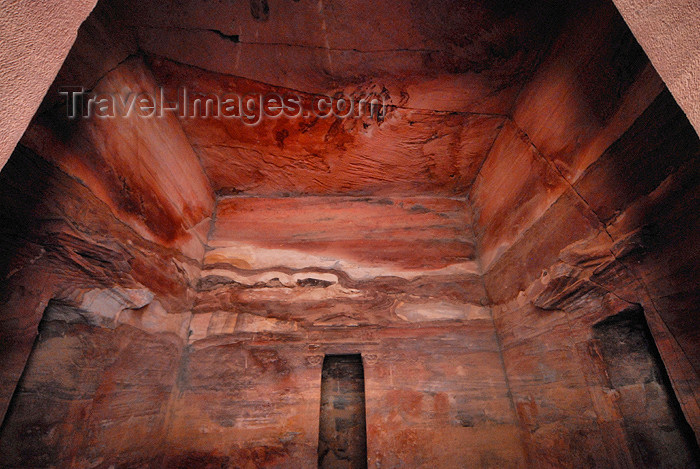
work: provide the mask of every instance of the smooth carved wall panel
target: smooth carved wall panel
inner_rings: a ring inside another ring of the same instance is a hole
[[[75,467],[96,466],[106,460],[119,465],[153,464],[157,462],[155,449],[163,444],[166,409],[176,379],[182,340],[168,334],[149,334],[129,326],[122,326],[114,330],[60,321],[43,323],[33,351],[14,396],[0,433],[0,455],[3,467]]]
[[[578,14],[571,17],[533,77],[525,86],[516,103],[513,114],[514,121],[529,137],[534,145],[570,183],[576,181],[585,169],[599,157],[613,142],[619,138],[665,87],[631,32],[611,2],[596,0],[581,3]]]
[[[217,221],[209,241],[211,247],[223,249],[208,251],[205,262],[209,264],[227,260],[225,247],[228,243],[267,249],[277,248],[304,251],[313,256],[332,256],[352,266],[347,272],[353,278],[370,278],[383,272],[372,275],[372,267],[385,268],[388,273],[411,278],[422,272],[435,273],[445,269],[469,273],[475,270],[473,237],[470,232],[471,216],[465,201],[439,198],[369,198],[335,197],[268,199],[264,198],[233,197],[220,200],[217,209]],[[291,258],[265,259],[262,255],[248,258],[231,258],[231,262],[243,268],[257,269],[275,266],[273,262],[291,267],[304,267],[304,261],[296,262]]]
[[[496,260],[518,241],[566,190],[637,120],[663,90],[663,84],[613,5],[605,1],[593,1],[581,5],[578,14],[571,17],[531,80],[525,86],[519,96],[513,111],[512,119],[499,135],[470,192],[477,221],[476,230],[484,271],[493,268]]]

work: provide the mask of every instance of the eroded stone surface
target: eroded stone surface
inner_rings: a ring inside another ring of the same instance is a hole
[[[185,250],[191,258],[200,259],[202,252],[197,226],[212,213],[214,203],[209,183],[175,117],[168,114],[161,118],[151,119],[140,117],[135,113],[127,117],[116,115],[108,118],[68,119],[63,108],[58,108],[49,113],[38,116],[23,138],[23,144],[70,175],[79,179],[102,201],[107,204],[114,215],[124,221],[146,239]],[[95,88],[95,93],[120,93],[124,96],[153,90],[156,84],[141,59],[130,59],[104,77]]]
[[[194,0],[181,3],[179,9],[170,9],[157,2],[125,2],[124,9],[130,12],[127,25],[136,29],[141,47],[146,53],[159,55],[200,68],[312,93],[332,93],[338,90],[352,91],[360,86],[374,85],[387,90],[396,105],[405,105],[411,108],[507,114],[523,79],[531,74],[539,56],[557,30],[562,8],[556,2],[540,1],[514,8],[506,4],[482,1],[417,3],[409,1],[380,4],[370,1],[309,3],[299,2],[275,4],[259,1],[222,5]],[[250,6],[255,3],[263,3],[269,8],[264,17],[256,18],[253,12],[265,9]],[[358,22],[372,26],[358,29]],[[290,27],[289,18],[294,18],[294,27]]]
[[[474,256],[470,211],[463,201],[434,198],[362,198],[342,197],[286,198],[281,199],[234,197],[218,200],[215,227],[211,234],[200,280],[200,293],[194,308],[196,314],[227,310],[292,321],[309,326],[350,326],[408,322],[455,321],[489,316],[484,293]]]
[[[100,92],[148,90],[162,85],[171,100],[181,84],[204,92],[297,92],[310,101],[315,93],[381,93],[391,104],[386,115],[356,120],[271,120],[254,127],[213,119],[128,119],[67,121],[56,97],[48,97],[0,179],[0,341],[0,397],[3,407],[14,397],[1,431],[0,456],[5,467],[315,467],[318,459],[321,366],[325,354],[362,353],[365,370],[369,467],[593,467],[684,466],[694,457],[692,435],[682,435],[683,417],[694,430],[700,428],[698,365],[698,139],[609,2],[568,3],[440,2],[239,2],[231,4],[190,0],[166,7],[156,2],[101,2],[53,86],[80,84]],[[621,347],[640,343],[635,327],[604,331],[611,317],[632,313],[646,321],[670,379],[665,383],[648,347]],[[358,35],[357,20],[369,14],[375,25]],[[676,397],[683,414],[671,412]],[[281,26],[294,17],[298,27]]]
[[[504,121],[504,117],[486,114],[436,112],[394,105],[386,100],[387,109],[380,122],[360,100],[380,95],[371,88],[346,95],[354,100],[353,113],[362,112],[362,118],[313,117],[311,110],[317,97],[294,89],[275,87],[258,82],[204,71],[156,57],[150,63],[158,82],[166,88],[166,99],[176,103],[184,87],[188,91],[189,115],[198,110],[200,116],[205,112],[194,101],[205,96],[264,96],[273,93],[283,97],[299,97],[304,111],[301,117],[287,117],[250,119],[252,126],[237,118],[184,118],[180,120],[187,136],[200,157],[216,191],[223,194],[242,192],[254,195],[417,194],[465,195]]]

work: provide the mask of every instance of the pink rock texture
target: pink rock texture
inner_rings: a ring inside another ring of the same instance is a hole
[[[217,193],[225,195],[239,193],[270,196],[291,195],[387,194],[465,196],[505,120],[502,116],[469,112],[445,113],[392,105],[380,123],[367,112],[362,119],[309,118],[305,119],[264,119],[256,126],[247,126],[238,119],[207,118],[181,119],[183,129],[204,167]],[[191,110],[198,93],[224,96],[227,92],[239,95],[277,93],[281,96],[299,95],[305,109],[310,109],[315,96],[231,76],[207,72],[158,57],[149,62],[157,80],[166,90],[166,97],[171,102],[177,102],[179,90],[186,86],[190,95]],[[358,100],[366,95],[357,91]]]
[[[690,0],[678,1],[614,0],[615,4],[655,67],[663,78],[679,105],[684,111],[697,132],[700,132],[700,74],[698,70],[698,54],[700,50],[700,34],[694,26],[700,19],[700,5]]]
[[[3,3],[0,15],[0,29],[3,39],[3,46],[0,50],[0,106],[4,110],[0,118],[0,125],[4,131],[0,133],[0,169],[4,166],[40,104],[49,86],[54,79],[75,40],[78,29],[96,4],[96,0],[60,1],[39,0],[30,2],[19,0],[9,0]]]
[[[699,139],[610,1],[505,3],[500,1],[374,2],[161,2],[104,0],[82,27],[75,45],[0,178],[0,467],[158,467],[209,468],[317,467],[326,429],[340,438],[349,413],[334,409],[338,422],[322,418],[322,369],[325,355],[362,355],[367,467],[688,467],[697,462],[700,403],[698,171]],[[98,93],[149,92],[162,86],[168,100],[176,99],[181,86],[200,93],[297,93],[305,103],[321,95],[379,93],[388,100],[387,113],[356,119],[268,119],[253,127],[221,118],[131,117],[68,119],[58,89],[78,85]]]

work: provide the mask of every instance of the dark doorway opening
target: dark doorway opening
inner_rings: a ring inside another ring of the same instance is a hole
[[[328,355],[324,358],[321,383],[321,401],[319,435],[318,468],[367,468],[367,462],[364,373],[361,355]]]
[[[593,326],[594,335],[607,370],[608,387],[619,395],[618,404],[633,457],[638,467],[698,467],[698,446],[691,428],[685,419],[646,321],[642,307],[628,309]]]

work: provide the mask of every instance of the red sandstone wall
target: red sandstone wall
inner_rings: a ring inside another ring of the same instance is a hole
[[[2,250],[3,293],[0,308],[1,336],[13,347],[3,347],[3,366],[0,390],[0,407],[4,413],[33,343],[39,321],[49,300],[59,299],[82,309],[99,324],[114,327],[119,321],[119,311],[154,305],[155,310],[135,319],[126,315],[121,319],[132,322],[155,321],[150,315],[185,312],[192,301],[191,286],[198,274],[214,202],[208,181],[176,120],[113,119],[67,120],[62,109],[45,106],[27,131],[12,160],[3,171],[2,208],[3,243]],[[133,91],[152,90],[154,85],[149,73],[138,60],[130,60],[103,77],[96,77],[97,89],[129,88]]]
[[[508,396],[492,322],[488,320],[473,320],[462,326],[454,324],[447,328],[435,323],[418,328],[397,325],[389,328],[317,329],[309,331],[280,331],[278,323],[258,321],[255,330],[249,326],[239,332],[220,333],[192,342],[186,354],[171,412],[167,449],[170,464],[177,468],[208,463],[234,465],[247,463],[257,467],[316,467],[319,429],[321,370],[324,353],[362,353],[365,371],[368,459],[370,467],[402,466],[417,467],[512,467],[523,466],[523,456],[518,430]]]
[[[283,147],[264,175],[225,172],[206,140],[231,130],[214,126],[198,129],[175,121],[61,124],[40,114],[2,176],[3,288],[0,311],[3,368],[0,389],[6,406],[23,369],[24,373],[3,430],[0,451],[9,467],[36,464],[199,467],[208,465],[301,466],[315,465],[322,353],[363,353],[365,360],[369,461],[372,466],[637,466],[649,462],[629,431],[630,406],[610,381],[593,324],[620,311],[642,306],[688,421],[698,429],[697,284],[697,138],[611,7],[594,1],[566,30],[517,99],[514,86],[482,103],[488,111],[506,112],[516,100],[511,117],[451,117],[434,144],[430,116],[416,111],[420,140],[389,122],[380,133],[388,144],[405,144],[422,163],[416,170],[397,157],[390,175],[377,168],[352,189],[381,194],[379,179],[402,183],[421,177],[415,187],[443,187],[453,166],[466,162],[443,195],[462,193],[488,151],[488,145],[460,160],[462,143],[496,139],[469,196],[476,215],[464,201],[432,197],[222,198],[210,238],[211,189],[186,136],[223,192],[243,186],[269,196],[280,186],[304,193],[336,193],[349,187],[312,166],[278,169],[302,147]],[[175,86],[173,75],[193,73],[191,67],[131,57],[136,41],[125,31],[96,67],[75,75],[103,49],[87,40],[73,52],[60,78],[98,86],[148,89],[158,82]],[[188,44],[205,31],[173,33],[154,28],[138,32],[148,50],[158,52],[158,42]],[[477,84],[452,104],[473,105],[472,89],[488,90],[497,85],[471,73],[456,85]],[[667,451],[652,455],[673,465],[683,464],[682,444],[671,434]],[[111,13],[99,9],[85,37],[102,38]],[[376,146],[354,148],[350,160],[376,166]],[[453,81],[443,76],[425,86],[443,85],[434,99],[455,98]],[[453,151],[449,167],[432,167],[433,152]],[[266,128],[262,142],[267,149],[278,148],[274,128]],[[324,128],[315,138],[329,136],[342,145],[347,135]],[[255,132],[237,134],[246,151],[254,147]],[[200,71],[193,74],[205,82],[222,77]],[[45,312],[42,335],[35,341],[38,323]],[[33,345],[37,351],[25,370],[25,361]],[[667,423],[652,421],[651,435]],[[243,80],[230,79],[230,86],[251,85]],[[304,142],[301,130],[291,140]],[[302,179],[284,181],[291,172]]]
[[[42,323],[38,338],[8,412],[0,436],[0,451],[3,467],[129,467],[147,464],[159,467],[158,451],[165,438],[165,414],[176,379],[183,341],[173,334],[149,333],[127,325],[122,325],[114,329],[69,323],[59,320]]]
[[[585,460],[598,465],[638,465],[644,458],[625,432],[625,418],[607,384],[600,379],[600,368],[591,335],[591,324],[635,304],[641,304],[688,422],[698,431],[697,324],[693,319],[698,305],[698,208],[695,185],[700,147],[694,130],[648,64],[612,7],[593,4],[589,12],[570,25],[518,98],[512,122],[505,126],[487,159],[471,194],[477,221],[476,229],[487,292],[490,296],[510,386],[524,434],[530,463],[569,467]],[[611,54],[594,53],[602,48]]]
[[[234,465],[246,459],[258,467],[273,466],[316,467],[317,459],[321,369],[324,354],[361,353],[364,361],[369,465],[373,467],[400,466],[522,466],[523,453],[508,392],[492,318],[483,304],[485,297],[473,254],[470,210],[465,202],[432,197],[376,198],[337,197],[271,198],[230,197],[219,200],[191,326],[191,333],[170,421],[168,451],[174,461],[206,461]]]
[[[167,368],[158,370],[161,362],[179,358],[177,351],[186,336],[193,279],[183,272],[198,270],[198,262],[171,248],[166,248],[137,236],[132,229],[114,217],[107,206],[79,182],[24,147],[19,147],[2,173],[3,189],[0,199],[3,226],[2,267],[3,282],[0,308],[3,364],[1,381],[3,417],[14,392],[15,397],[3,428],[3,464],[25,466],[31,458],[56,457],[56,462],[69,466],[83,457],[93,460],[100,457],[88,454],[129,452],[130,445],[143,445],[143,434],[129,427],[147,406],[160,406],[167,393],[133,398],[138,392],[127,383],[134,382],[136,387],[155,385],[148,372],[131,372],[153,359],[152,373],[167,373]],[[169,343],[169,358],[154,354],[143,358],[140,354],[160,350],[148,344]],[[156,428],[157,415],[152,411],[143,432]],[[42,327],[42,336],[35,340],[41,317],[52,324]],[[113,440],[110,431],[126,436]],[[34,359],[26,369],[25,364],[31,352]],[[20,375],[25,377],[16,389]],[[82,451],[90,446],[92,453]]]
[[[143,307],[149,292],[130,281],[129,269],[120,288],[98,289],[98,302],[80,287],[80,276],[69,278],[78,295],[50,303],[42,330],[5,422],[0,450],[9,467],[52,460],[67,466],[77,464],[143,464],[196,467],[212,464],[313,467],[316,463],[320,401],[320,377],[323,353],[362,353],[365,358],[369,463],[375,467],[390,465],[428,465],[522,466],[523,452],[492,319],[486,307],[482,281],[475,271],[470,211],[464,202],[431,198],[353,198],[269,199],[230,198],[220,201],[202,277],[197,288],[192,319],[172,307],[159,308],[154,301]],[[111,297],[119,297],[114,318],[107,313],[114,310]],[[19,442],[29,428],[35,436]],[[135,358],[143,351],[148,360]],[[46,360],[53,352],[56,362]]]

